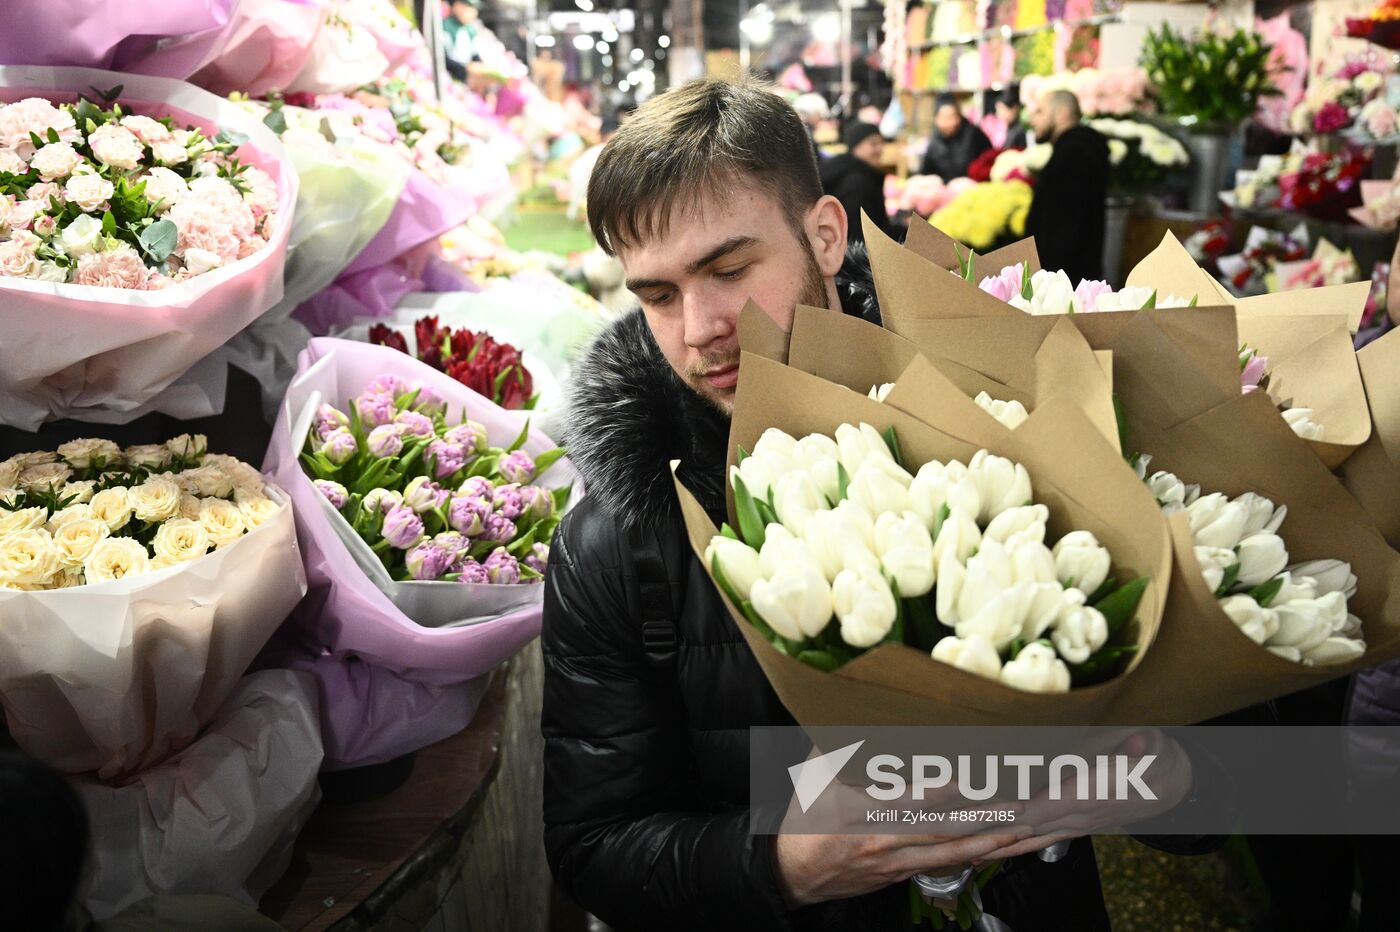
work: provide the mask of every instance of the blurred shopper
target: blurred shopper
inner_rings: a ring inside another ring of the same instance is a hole
[[[838,199],[846,211],[848,243],[865,242],[861,214],[866,214],[888,235],[894,234],[885,208],[884,191],[885,172],[883,165],[884,139],[876,125],[860,121],[848,127],[843,135],[847,153],[823,161],[819,167],[823,192]]]
[[[466,80],[468,65],[476,58],[474,43],[478,30],[479,11],[469,0],[453,0],[443,21],[443,30],[445,61],[449,73],[458,80]]]
[[[1023,120],[1023,110],[1018,88],[1013,86],[1002,93],[995,105],[996,117],[1007,127],[1002,148],[1025,148],[1028,143],[1028,132]]]
[[[1034,237],[1043,268],[1064,270],[1076,284],[1082,279],[1099,280],[1104,278],[1103,260],[1107,190],[1110,165],[1108,143],[1101,134],[1083,124],[1079,102],[1073,93],[1061,90],[1038,98],[1029,121],[1038,142],[1053,142],[1053,154],[1038,178],[1025,232]]]
[[[993,146],[983,131],[966,119],[956,98],[950,95],[944,95],[937,98],[935,114],[935,130],[931,133],[928,146],[922,161],[919,175],[936,175],[947,181],[966,176],[968,168],[977,157]]]

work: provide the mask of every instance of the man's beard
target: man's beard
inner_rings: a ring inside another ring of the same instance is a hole
[[[704,356],[686,371],[686,382],[703,399],[725,416],[731,415],[733,396],[715,397],[708,391],[709,387],[705,380],[705,373],[738,365],[740,357],[738,349],[732,352]],[[824,308],[829,303],[825,279],[822,274],[814,252],[804,236],[800,240],[805,256],[804,281],[797,305]]]

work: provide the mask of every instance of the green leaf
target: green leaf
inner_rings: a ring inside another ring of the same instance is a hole
[[[1117,584],[1115,577],[1109,577],[1104,582],[1086,601],[1089,606],[1096,607],[1098,602],[1105,598],[1115,590]]]
[[[1136,644],[1109,645],[1102,648],[1088,659],[1084,664],[1068,665],[1074,688],[1088,686],[1110,679],[1116,674],[1126,658],[1129,658],[1139,650]]]
[[[285,115],[283,112],[280,104],[277,104],[264,118],[262,123],[279,136],[286,132],[288,128]]]
[[[530,422],[527,420],[521,432],[505,452],[510,453],[520,450],[524,445],[528,439],[530,430]]]
[[[946,502],[941,505],[935,519],[934,528],[932,534],[932,539],[936,542],[942,527],[951,514],[950,505]]]
[[[903,460],[899,442],[894,427],[892,426],[884,431],[882,435],[888,448],[896,464],[903,467]]]
[[[1249,593],[1262,608],[1267,608],[1280,591],[1285,580],[1285,576],[1281,575],[1253,589]]]
[[[537,539],[536,535],[538,523],[525,534],[507,546],[507,552],[518,559],[522,559],[530,551]]]
[[[142,249],[152,261],[158,264],[164,262],[178,245],[178,229],[174,223],[165,219],[157,221],[141,232],[139,239]]]
[[[741,463],[751,455],[745,449],[742,445],[736,446],[736,463]]]
[[[1110,639],[1131,620],[1148,583],[1147,577],[1139,577],[1123,586],[1093,606],[1105,616]]]
[[[102,219],[102,231],[105,236],[114,236],[117,231],[117,225],[115,217],[110,210],[104,212]]]
[[[1011,642],[1009,649],[1007,660],[1015,660],[1026,645],[1025,639],[1018,637]]]
[[[739,536],[729,524],[726,522],[721,525],[721,535],[732,540],[739,541]]]
[[[88,88],[98,96],[108,103],[112,103],[116,101],[124,89],[124,85],[119,84],[105,91],[92,87]]]
[[[55,144],[59,143],[61,141],[58,133],[53,127],[49,127],[46,134],[48,143]]]
[[[249,136],[240,132],[221,129],[215,137],[214,141],[216,145],[221,146],[231,147],[235,149],[249,142]]]
[[[1156,290],[1154,289],[1147,301],[1143,304],[1141,309],[1155,309],[1158,295]]]
[[[888,583],[894,598],[896,609],[896,617],[883,643],[905,644],[905,603],[900,594],[897,581],[890,579]]]
[[[831,672],[837,669],[840,665],[836,659],[826,650],[807,649],[799,652],[796,657],[797,660],[808,665],[826,672]]]
[[[765,525],[762,520],[757,505],[742,478],[736,474],[733,479],[735,495],[735,506],[741,535],[745,543],[757,550],[762,548],[765,537]]]
[[[1238,578],[1240,570],[1240,565],[1238,562],[1226,568],[1223,574],[1221,583],[1214,594],[1218,598],[1223,598],[1226,593],[1233,587]]]
[[[567,504],[572,492],[572,483],[553,490],[552,495],[556,513],[561,512]]]
[[[1129,449],[1128,442],[1126,417],[1120,399],[1116,393],[1113,393],[1112,399],[1115,415],[1117,433],[1120,444],[1120,450],[1125,450]]]
[[[1190,300],[1187,306],[1189,308],[1194,308],[1198,306],[1199,295],[1195,293]]]
[[[906,600],[907,616],[909,621],[906,632],[907,638],[906,643],[926,653],[931,651],[933,647],[948,630],[938,621],[934,609],[929,603],[928,596]]]
[[[838,478],[839,500],[845,500],[848,496],[848,491],[851,479],[850,475],[842,463],[838,459]]]
[[[1027,262],[1022,264],[1023,270],[1021,293],[1024,300],[1029,301],[1033,298],[1033,291],[1029,269],[1029,263]]]
[[[551,467],[566,455],[566,450],[563,448],[557,448],[543,452],[534,458],[536,466],[535,473],[536,480],[542,475]]]

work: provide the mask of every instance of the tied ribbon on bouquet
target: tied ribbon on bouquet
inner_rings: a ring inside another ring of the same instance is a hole
[[[453,378],[508,410],[533,410],[540,397],[534,393],[534,379],[523,363],[520,351],[511,344],[497,341],[487,333],[461,328],[455,330],[440,326],[436,316],[424,316],[415,322],[416,358]],[[375,324],[369,328],[369,342],[390,347],[413,356],[402,333],[383,324]]]

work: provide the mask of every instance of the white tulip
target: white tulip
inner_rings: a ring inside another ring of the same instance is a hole
[[[966,615],[953,627],[958,637],[967,637],[975,634],[987,638],[999,651],[1007,648],[1020,634],[1023,626],[1024,612],[1028,602],[1026,586],[1013,586],[996,590],[989,589],[985,578],[979,580],[970,568],[959,601],[960,613],[964,604],[975,604],[979,598],[968,598],[970,583],[978,597],[994,591],[992,597],[981,605],[974,613]]]
[[[773,502],[779,520],[799,537],[804,535],[814,512],[829,510],[827,500],[811,476],[805,472],[793,471],[780,476],[773,488]]]
[[[959,615],[964,618],[969,617],[1002,590],[1014,584],[1012,565],[1005,547],[997,541],[984,541],[977,554],[966,560],[967,576],[958,606]]]
[[[1328,606],[1317,600],[1298,600],[1276,606],[1274,610],[1279,622],[1277,630],[1267,643],[1274,646],[1293,647],[1304,653],[1318,645],[1333,633],[1333,623]],[[1345,621],[1345,604],[1341,609],[1341,621]]]
[[[1348,613],[1342,626],[1336,633],[1342,636],[1350,638],[1361,638],[1363,634],[1363,625],[1362,621],[1358,616]]]
[[[1296,435],[1305,440],[1320,441],[1324,439],[1325,431],[1323,425],[1314,420],[1315,410],[1310,408],[1290,408],[1282,412],[1284,418],[1288,425]]]
[[[1231,549],[1195,546],[1194,551],[1195,557],[1207,585],[1212,593],[1218,593],[1228,570],[1239,562],[1236,553]]]
[[[836,616],[840,622],[842,639],[852,647],[869,648],[887,638],[897,616],[897,606],[889,584],[879,572],[868,567],[841,571],[832,586],[832,603]]]
[[[866,463],[854,474],[848,489],[848,498],[860,505],[874,517],[887,512],[901,513],[911,509],[907,489],[874,463]]]
[[[978,549],[982,542],[982,536],[973,515],[958,508],[953,508],[943,524],[934,545],[934,560],[941,567],[943,554],[953,554],[958,561],[965,561]]]
[[[1025,646],[1015,659],[1006,663],[1001,670],[1001,681],[1006,685],[1026,691],[1040,693],[1064,693],[1070,691],[1071,679],[1068,668],[1051,647],[1036,642]]]
[[[759,554],[745,543],[722,536],[714,536],[705,552],[705,560],[707,567],[711,566],[717,561],[724,576],[741,599],[748,600],[754,582],[761,578],[761,572]]]
[[[957,610],[957,605],[966,576],[966,568],[954,552],[945,552],[936,563],[937,574],[937,585],[935,591],[935,613],[939,621],[948,627],[954,627],[960,620]]]
[[[1034,537],[1034,527],[1013,535],[1006,545],[1006,550],[1011,562],[1013,580],[1018,583],[1053,583],[1057,581],[1057,561],[1054,553],[1039,540]],[[984,547],[988,539],[984,534]]]
[[[1028,413],[1022,403],[1016,400],[1005,401],[992,398],[987,392],[983,391],[974,398],[974,402],[986,411],[996,420],[1004,426],[1013,430],[1018,427],[1028,418]]]
[[[819,572],[821,568],[815,556],[804,540],[795,536],[788,528],[779,524],[771,524],[766,527],[764,542],[759,551],[761,576],[769,579],[788,571],[790,567],[800,567],[811,566]]]
[[[1219,605],[1225,613],[1240,629],[1243,633],[1256,643],[1261,645],[1267,642],[1278,632],[1279,620],[1276,612],[1262,607],[1249,595],[1234,595],[1221,600]]]
[[[893,464],[893,457],[884,439],[876,429],[869,424],[863,423],[858,427],[848,424],[841,424],[836,431],[836,442],[838,446],[840,460],[850,475],[854,476],[868,458],[873,457],[890,460]]]
[[[922,466],[908,489],[911,507],[929,529],[933,530],[937,517],[945,504],[951,509],[959,508],[974,516],[980,511],[980,495],[964,464],[954,461],[946,465],[933,461]]]
[[[900,515],[889,513],[881,514],[875,524],[875,545],[885,574],[896,582],[901,597],[910,598],[926,595],[933,587],[935,576],[932,539],[919,516],[910,511]]]
[[[1085,595],[1076,589],[1064,589],[1057,583],[1041,583],[1021,586],[1026,592],[1022,626],[1019,637],[1027,643],[1041,638],[1046,630],[1053,624],[1066,607],[1083,606]]]
[[[1340,590],[1349,600],[1356,594],[1358,582],[1357,578],[1351,571],[1350,564],[1336,560],[1314,560],[1292,566],[1289,571],[1296,577],[1301,576],[1311,577],[1319,595]]]
[[[1367,648],[1363,640],[1343,637],[1330,637],[1311,650],[1303,653],[1303,660],[1310,665],[1317,665],[1321,666],[1347,663],[1362,656]]]
[[[793,460],[799,464],[805,464],[814,458],[828,456],[834,458],[839,458],[839,448],[835,440],[830,436],[820,433],[812,433],[795,442],[791,456]]]
[[[837,502],[840,497],[838,449],[833,439],[821,434],[812,434],[796,442],[792,458],[795,465],[804,470],[814,480],[824,496],[831,502]]]
[[[956,636],[945,636],[935,645],[931,653],[933,659],[985,678],[996,680],[1000,678],[1002,666],[997,650],[987,639],[974,635],[967,638],[960,638]]]
[[[978,515],[979,522],[984,524],[1010,508],[1032,504],[1032,488],[1029,475],[1024,466],[1005,458],[993,455],[985,450],[979,450],[968,466],[968,470],[979,491],[981,506]]]
[[[1069,663],[1077,664],[1086,662],[1089,657],[1106,643],[1108,633],[1106,619],[1098,610],[1088,606],[1077,606],[1066,601],[1051,628],[1051,638],[1059,654]]]
[[[792,464],[798,441],[790,435],[780,429],[771,427],[766,429],[754,446],[752,455],[787,464]]]
[[[1064,536],[1053,549],[1057,579],[1064,585],[1078,589],[1091,596],[1106,580],[1110,571],[1111,559],[1109,552],[1100,545],[1096,537],[1089,531],[1076,531]]]
[[[885,402],[894,387],[894,383],[886,383],[876,386],[871,387],[868,397],[881,403]]]
[[[874,523],[861,506],[847,500],[840,503],[835,510],[816,512],[808,524],[805,539],[811,553],[829,581],[833,581],[842,570],[868,566],[878,570],[880,563],[873,550],[874,538]]]
[[[750,601],[757,612],[778,635],[794,641],[814,636],[822,631],[830,621],[833,611],[831,587],[815,564],[792,563],[785,566],[775,578],[757,580],[752,587]]]
[[[741,478],[751,495],[757,500],[766,500],[770,489],[786,471],[784,464],[769,458],[751,455],[731,468],[730,477],[732,487],[736,478]]]
[[[1240,565],[1238,580],[1241,585],[1249,587],[1259,586],[1281,573],[1289,561],[1283,540],[1275,534],[1265,531],[1245,537],[1236,548]]]
[[[1200,499],[1186,509],[1196,545],[1233,549],[1238,544],[1249,516],[1248,510],[1244,505],[1229,501],[1227,497],[1217,493]]]
[[[1174,511],[1186,507],[1187,487],[1178,477],[1171,473],[1164,471],[1157,471],[1147,481],[1150,489],[1160,505],[1165,509]]]
[[[1248,515],[1242,535],[1246,537],[1262,532],[1277,533],[1287,514],[1287,506],[1276,506],[1271,500],[1250,491],[1233,500],[1247,508]]]
[[[1011,537],[1028,529],[1039,528],[1038,540],[1043,541],[1045,526],[1049,519],[1049,508],[1044,505],[1030,505],[1008,509],[991,520],[983,534],[984,538],[1007,542]]]
[[[1266,647],[1267,650],[1283,659],[1296,663],[1302,662],[1303,658],[1301,652],[1292,647],[1271,646]]]
[[[913,476],[889,457],[872,456],[867,458],[862,468],[869,470],[876,470],[895,481],[906,491],[912,486]]]
[[[1282,574],[1283,582],[1273,601],[1277,604],[1282,604],[1293,601],[1315,599],[1319,594],[1315,580],[1311,577],[1300,575],[1293,570]]]

